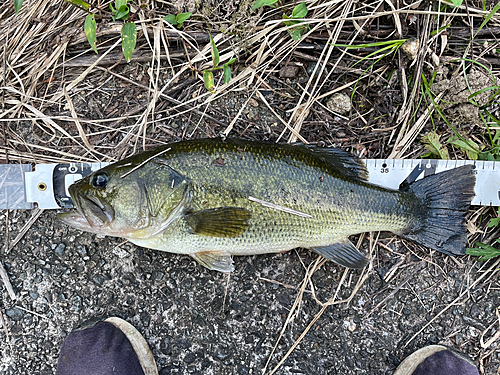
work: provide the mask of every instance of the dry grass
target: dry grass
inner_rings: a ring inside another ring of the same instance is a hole
[[[439,7],[419,1],[403,6],[399,1],[307,1],[308,17],[302,21],[310,26],[301,41],[293,41],[280,19],[283,12],[291,13],[292,5],[251,11],[249,3],[235,3],[236,13],[195,14],[181,31],[161,20],[162,15],[177,12],[170,4],[153,0],[137,13],[138,45],[131,63],[126,65],[120,53],[119,26],[102,21],[98,30],[98,56],[92,52],[83,33],[84,13],[59,0],[32,0],[15,16],[11,0],[0,5],[0,35],[1,125],[0,156],[2,162],[25,162],[110,161],[168,141],[199,136],[241,136],[304,143],[320,141],[361,151],[365,157],[388,158],[418,157],[424,152],[418,137],[435,126],[430,121],[435,105],[425,106],[420,85],[420,75],[431,76],[435,63],[464,58],[484,64],[498,79],[500,59],[494,52],[499,46],[494,36],[500,25],[500,17],[496,15],[475,39],[471,38],[493,5],[489,3],[484,11],[479,2],[455,8],[443,0]],[[321,308],[297,341],[269,373],[274,373],[321,315],[331,305],[348,303],[372,271],[373,263],[356,280],[356,288],[349,299],[338,301],[338,293],[350,272],[346,270],[334,295],[326,303],[317,299],[311,277],[323,265],[319,260],[306,268],[306,274],[280,336],[297,315],[303,293],[309,289]],[[415,36],[421,45],[413,61],[400,50],[376,63],[366,58],[373,48],[353,50],[338,48],[336,44],[353,45],[405,38]],[[214,95],[205,90],[200,72],[212,64],[208,30],[219,47],[221,64],[237,57],[232,81],[225,86],[216,75],[216,91]],[[270,133],[265,133],[245,116],[251,101],[256,101],[278,119]],[[347,115],[331,112],[324,100],[337,92],[353,95],[353,110]],[[471,241],[499,235],[484,229],[484,218],[493,213],[486,207],[471,213],[469,227],[476,229]],[[284,66],[296,64],[303,73],[310,62],[317,63],[299,84],[277,75]],[[245,99],[229,118],[222,107],[225,99],[243,94]],[[481,362],[492,354],[488,349],[499,336],[485,333]],[[472,287],[497,274],[498,261],[467,287]],[[371,252],[393,250],[370,235],[369,246]],[[434,320],[453,304],[467,298],[468,288],[451,304],[434,314]],[[387,273],[387,283],[406,265],[399,263]],[[462,129],[470,134],[479,130],[471,122]],[[447,134],[452,132],[440,122],[438,130]],[[406,284],[406,279],[394,289],[394,293]],[[461,152],[455,152],[454,157],[466,158]],[[92,104],[94,94],[102,102]],[[382,306],[384,299],[370,313]],[[450,29],[439,29],[450,23]],[[422,261],[434,263],[431,258]]]

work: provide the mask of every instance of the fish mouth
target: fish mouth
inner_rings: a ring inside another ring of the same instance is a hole
[[[64,222],[69,225],[82,230],[99,233],[105,227],[109,227],[109,224],[114,220],[114,211],[111,206],[104,203],[98,198],[94,196],[88,196],[83,194],[72,185],[68,189],[75,208],[72,210],[58,213],[58,217]]]

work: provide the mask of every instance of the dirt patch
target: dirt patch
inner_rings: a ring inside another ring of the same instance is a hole
[[[452,72],[452,68],[445,65],[443,65],[438,68],[436,77],[432,89],[436,95],[443,94],[440,104],[443,107],[445,116],[451,123],[463,125],[472,123],[475,124],[480,124],[481,120],[479,116],[479,108],[487,104],[494,93],[494,90],[489,90],[479,93],[479,91],[495,85],[495,81],[492,76],[481,69],[473,68],[466,74],[459,70]],[[476,104],[470,102],[475,100]],[[477,93],[477,95],[471,96]]]

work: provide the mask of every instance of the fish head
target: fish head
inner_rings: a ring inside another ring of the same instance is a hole
[[[173,223],[174,215],[180,216],[182,206],[188,198],[189,179],[177,172],[161,161],[153,161],[143,164],[131,162],[125,159],[126,162],[120,162],[113,164],[94,172],[71,185],[68,190],[74,204],[74,210],[58,213],[58,217],[67,224],[81,230],[106,235],[128,238],[137,238],[139,232],[143,238],[149,233],[155,233],[166,228],[167,224]]]

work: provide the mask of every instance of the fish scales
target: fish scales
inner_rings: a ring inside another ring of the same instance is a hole
[[[141,246],[166,251],[191,255],[202,264],[210,268],[225,271],[233,270],[231,255],[247,255],[280,252],[299,247],[310,248],[336,262],[349,267],[361,267],[367,261],[346,238],[350,235],[370,231],[387,230],[427,245],[446,240],[439,225],[425,229],[437,211],[431,208],[434,199],[417,184],[414,190],[402,191],[387,189],[366,182],[366,170],[360,161],[353,156],[340,150],[314,147],[272,144],[234,140],[206,139],[176,143],[132,157],[106,167],[74,185],[70,191],[79,210],[60,215],[68,224],[98,233],[122,236]],[[470,169],[462,170],[463,184],[457,186],[458,192],[450,193],[450,187],[440,195],[456,194],[455,200],[458,207],[444,207],[446,216],[455,217],[448,235],[463,238],[463,234],[456,234],[456,227],[463,229],[464,212],[473,195],[474,178]],[[113,229],[120,216],[132,216],[136,206],[140,208],[137,215],[140,219],[128,220],[129,228]],[[109,179],[105,192],[91,185],[100,172]],[[120,197],[128,180],[137,192],[135,198],[130,198],[130,188],[125,188],[127,197]],[[276,205],[272,209],[254,201],[251,197]],[[93,211],[104,219],[101,223],[89,213]],[[101,206],[114,214],[98,212]],[[420,235],[431,236],[425,241],[419,240]],[[70,220],[80,217],[80,226]],[[296,213],[284,212],[280,207],[296,211]],[[106,222],[105,214],[115,215]],[[437,250],[452,252],[447,248]],[[140,165],[136,170],[129,170]]]
[[[154,248],[172,248],[175,252],[188,254],[193,252],[217,249],[223,249],[234,255],[245,255],[284,251],[296,247],[322,246],[342,240],[354,233],[379,230],[397,231],[407,226],[409,216],[405,206],[400,204],[393,191],[382,188],[374,189],[371,185],[358,181],[347,181],[330,169],[328,163],[322,162],[304,152],[297,152],[290,146],[290,153],[280,148],[270,148],[263,143],[244,148],[237,144],[225,143],[214,147],[209,143],[204,144],[196,143],[174,148],[165,156],[170,167],[184,175],[189,176],[193,185],[192,202],[199,210],[227,206],[244,207],[251,211],[252,217],[249,221],[249,228],[236,238],[223,238],[195,236],[188,231],[185,223],[181,221],[167,234],[155,240]],[[313,217],[306,218],[265,207],[249,200],[250,196],[309,214]]]

